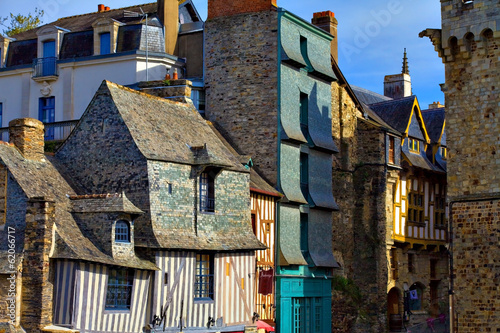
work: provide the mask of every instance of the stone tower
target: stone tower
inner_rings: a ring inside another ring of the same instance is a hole
[[[499,111],[500,96],[498,90],[500,27],[500,7],[497,0],[442,0],[442,29],[428,29],[420,33],[421,37],[426,36],[430,38],[444,63],[446,83],[442,87],[445,94],[448,153],[448,196],[450,213],[452,266],[452,275],[450,292],[453,306],[452,326],[455,332],[500,332],[500,300],[498,296],[500,292],[500,171],[499,143],[500,131]]]
[[[404,50],[403,65],[401,74],[389,75],[385,76],[384,81],[384,95],[391,98],[396,99],[407,97],[412,95],[411,82],[411,78],[409,72],[407,55],[406,50]]]

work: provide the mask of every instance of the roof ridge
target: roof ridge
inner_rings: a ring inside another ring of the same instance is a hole
[[[109,9],[111,10],[101,12],[97,11],[93,12],[80,14],[68,16],[60,18],[55,21],[44,24],[45,25],[54,24],[54,23],[59,21],[65,19],[80,17],[88,15],[94,15],[100,13],[108,13],[113,11],[124,10],[129,8],[142,6],[154,4],[154,2],[149,2],[151,3],[147,3],[118,8],[114,9]]]
[[[403,101],[403,100],[412,98],[415,99],[416,97],[416,95],[412,95],[410,96],[409,96],[397,99],[393,99],[384,101],[382,101],[375,103],[369,104],[370,108],[372,106],[376,106],[381,104],[385,104],[394,102],[398,102]]]
[[[150,99],[157,100],[165,102],[176,105],[188,106],[188,103],[179,102],[168,99],[162,97],[151,95],[145,92],[140,91],[118,84],[107,80],[103,80],[105,81],[107,85],[110,85],[118,89],[125,91],[134,93],[145,97]]]

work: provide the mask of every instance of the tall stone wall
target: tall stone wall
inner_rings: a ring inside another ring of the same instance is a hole
[[[454,301],[454,319],[452,323],[455,332],[500,332],[500,319],[497,314],[500,289],[500,261],[499,240],[500,207],[498,203],[500,196],[499,149],[500,123],[498,82],[500,51],[498,47],[500,40],[500,8],[497,0],[478,0],[472,1],[448,0],[442,2],[442,30],[426,29],[420,36],[429,36],[445,65],[446,82],[443,90],[445,94],[448,155],[448,199],[450,203],[450,213],[453,230],[452,237],[453,265],[451,283]]]
[[[260,174],[275,186],[277,182],[277,116],[278,58],[277,13],[274,9],[262,12],[209,19],[205,26],[206,74],[205,78],[206,92],[206,115],[236,149],[240,154],[251,155],[256,169]]]
[[[387,263],[385,250],[386,204],[386,174],[384,162],[384,135],[380,129],[361,120],[361,114],[345,87],[335,82],[332,86],[332,132],[333,138],[340,152],[334,156],[333,173],[333,193],[340,210],[333,214],[333,251],[342,268],[341,275],[352,281],[359,290],[362,301],[353,302],[349,300],[352,295],[340,294],[335,290],[332,302],[332,326],[335,331],[350,332],[386,332],[386,314]]]

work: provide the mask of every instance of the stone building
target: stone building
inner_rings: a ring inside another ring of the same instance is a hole
[[[276,206],[276,319],[280,332],[329,332],[331,313],[331,283],[332,269],[339,266],[332,253],[332,214],[337,208],[332,192],[332,156],[338,150],[331,136],[331,82],[336,80],[331,64],[330,51],[332,36],[285,10],[277,7],[275,1],[232,1],[212,0],[208,2],[208,17],[205,26],[205,38],[206,60],[205,81],[207,100],[206,116],[224,135],[240,154],[251,155],[256,170],[284,195]]]
[[[44,155],[43,124],[35,119],[21,119],[10,122],[10,144],[0,144],[2,192],[2,286],[13,273],[18,290],[13,323],[29,332],[141,332],[152,327],[166,331],[240,332],[252,323],[255,295],[255,251],[265,249],[252,232],[250,202],[250,172],[224,143],[189,101],[189,81],[172,81],[173,87],[163,87],[163,81],[140,85],[146,91],[163,96],[178,97],[168,100],[104,81],[71,135],[53,155]],[[263,191],[267,188],[253,180],[254,191]],[[9,262],[9,249],[16,261]],[[2,290],[3,299],[8,302],[6,291]],[[8,304],[1,310],[9,311]]]
[[[498,1],[486,0],[462,1],[458,0],[441,1],[442,29],[428,29],[421,32],[420,37],[429,36],[445,66],[445,84],[441,87],[445,95],[448,150],[448,199],[450,210],[451,249],[453,257],[451,270],[450,296],[452,300],[453,317],[451,323],[454,332],[491,332],[500,330],[499,299],[500,251],[499,229],[500,221],[499,141],[500,131],[499,117],[498,70],[500,28],[498,24],[500,17]]]
[[[96,12],[61,18],[55,21],[10,37],[0,36],[0,110],[2,114],[0,126],[4,141],[8,141],[8,124],[12,119],[29,117],[41,120],[46,126],[46,140],[60,140],[66,137],[79,119],[103,80],[108,80],[124,85],[150,80],[163,80],[167,72],[177,71],[179,78],[188,78],[198,87],[192,91],[194,103],[203,109],[203,95],[198,89],[202,86],[203,68],[203,24],[191,0],[159,0],[148,4],[115,9],[99,5]]]

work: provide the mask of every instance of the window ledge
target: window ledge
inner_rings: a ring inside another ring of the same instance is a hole
[[[194,303],[197,304],[207,304],[214,303],[214,300],[211,298],[194,298]]]
[[[427,224],[425,222],[409,221],[408,222],[409,224],[413,226],[422,227],[426,227]]]
[[[104,312],[104,314],[129,314],[131,313],[130,309],[105,309]]]

